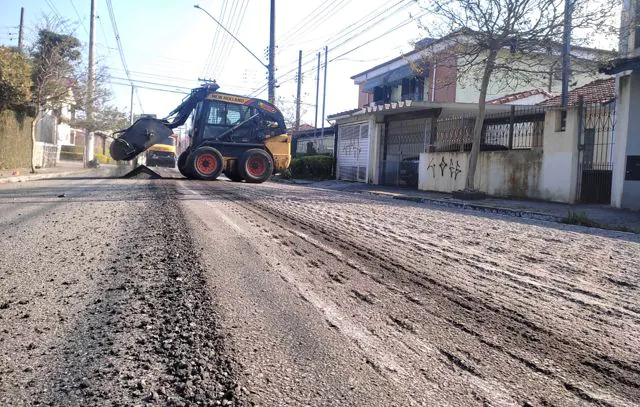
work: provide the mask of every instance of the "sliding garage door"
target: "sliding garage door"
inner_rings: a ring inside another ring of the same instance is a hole
[[[367,181],[367,175],[369,152],[369,126],[366,124],[355,124],[343,125],[338,127],[338,141],[337,156],[338,178],[342,180],[365,182]]]

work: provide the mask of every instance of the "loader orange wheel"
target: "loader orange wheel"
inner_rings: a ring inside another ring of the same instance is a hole
[[[186,150],[180,154],[178,158],[177,165],[180,172],[183,176],[187,178],[191,178],[191,174],[187,170],[187,162],[189,154],[189,150]]]
[[[202,154],[197,157],[196,163],[196,167],[200,173],[205,175],[209,175],[213,174],[216,170],[218,165],[217,166],[216,158],[211,154]]]
[[[223,168],[223,157],[219,151],[211,147],[200,147],[191,154],[188,159],[189,169],[192,169],[192,173],[196,178],[204,180],[214,180],[219,176]]]
[[[240,159],[238,168],[241,176],[248,182],[253,183],[261,183],[269,179],[273,172],[274,167],[273,160],[269,154],[265,151],[260,149],[250,149],[243,154]]]

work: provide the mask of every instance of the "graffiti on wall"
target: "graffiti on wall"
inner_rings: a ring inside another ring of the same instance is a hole
[[[435,167],[439,167],[440,171],[441,177],[445,177],[446,171],[448,167],[448,174],[452,179],[457,180],[457,178],[462,172],[462,170],[458,160],[454,162],[453,158],[449,158],[448,162],[444,155],[443,155],[439,164],[435,164],[435,158],[431,158],[431,159],[427,168],[427,172],[431,171],[434,179],[436,176],[437,172]]]

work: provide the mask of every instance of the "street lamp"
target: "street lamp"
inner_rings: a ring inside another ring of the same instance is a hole
[[[194,5],[194,7],[201,10],[205,13],[217,24],[236,41],[248,52],[263,66],[268,69],[268,93],[269,102],[273,104],[275,101],[275,80],[274,76],[275,66],[275,33],[274,29],[275,21],[275,0],[271,0],[270,38],[269,53],[269,63],[266,64],[258,57],[234,35],[206,10],[198,5]]]

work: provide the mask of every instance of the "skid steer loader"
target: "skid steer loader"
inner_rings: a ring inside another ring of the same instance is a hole
[[[164,119],[145,117],[139,119],[131,126],[114,134],[116,138],[110,147],[111,156],[117,160],[131,160],[155,144],[172,135],[173,129],[184,124],[191,114],[190,145],[178,158],[177,166],[181,174],[189,179],[214,180],[223,172],[230,180],[238,182],[243,180],[250,183],[263,183],[273,174],[287,169],[291,160],[291,137],[287,135],[283,115],[274,105],[262,100],[218,92],[219,86],[213,82],[195,89]]]

